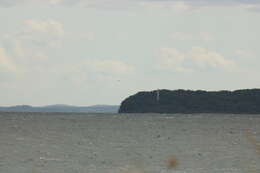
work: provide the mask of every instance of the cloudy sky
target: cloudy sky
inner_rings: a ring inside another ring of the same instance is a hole
[[[158,88],[173,89],[179,89],[232,90],[246,88],[260,88],[260,0],[254,0],[0,0],[0,105],[4,106],[20,104],[40,105],[57,104],[86,105],[101,104],[118,104],[128,96],[142,90],[153,90]]]

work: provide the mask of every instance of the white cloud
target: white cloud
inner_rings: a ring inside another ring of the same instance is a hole
[[[5,34],[4,39],[5,40],[10,42],[11,41],[13,42],[16,50],[14,51],[19,52],[18,54],[25,56],[26,56],[26,51],[32,51],[32,49],[38,49],[42,50],[47,48],[48,50],[51,48],[59,48],[62,44],[62,43],[65,38],[65,34],[64,28],[62,23],[56,20],[48,19],[50,20],[27,20],[23,22],[23,25],[22,30],[18,31],[14,33]]]
[[[179,11],[188,11],[193,9],[193,8],[189,3],[182,1],[162,1],[164,2],[160,1],[141,1],[139,4],[142,6],[150,8],[156,8],[173,9]]]
[[[160,52],[159,63],[162,68],[168,68],[173,69],[177,71],[192,71],[198,69],[202,69],[210,67],[211,68],[217,68],[230,71],[234,69],[236,65],[234,61],[227,58],[216,52],[208,50],[209,49],[198,47],[193,47],[190,51],[186,52],[182,52],[174,48],[164,48],[160,49]]]
[[[209,41],[214,40],[214,36],[210,33],[206,32],[202,32],[200,33],[199,34],[199,39],[205,41]]]
[[[44,4],[53,5],[60,4],[64,2],[64,0],[0,0],[0,6],[7,7],[9,7],[21,5],[39,4]]]
[[[172,34],[171,34],[170,38],[174,39],[175,40],[183,40],[181,41],[188,40],[193,40],[194,39],[194,35],[188,33],[180,32],[176,32]]]
[[[9,7],[21,5],[43,5],[41,4],[50,5],[60,5],[75,6],[75,5],[87,7],[104,8],[127,8],[132,7],[143,6],[151,8],[169,8],[177,10],[186,11],[193,9],[204,7],[223,7],[227,6],[236,7],[240,7],[251,10],[259,11],[260,7],[260,0],[0,0],[0,6],[5,7]]]
[[[235,53],[237,56],[244,57],[251,57],[256,55],[253,53],[253,52],[245,50],[236,50]]]
[[[7,43],[11,50],[12,56],[17,57],[23,57],[27,59],[34,58],[32,59],[42,58],[40,59],[46,58],[48,53],[62,46],[64,41],[70,41],[87,40],[91,40],[95,37],[93,33],[76,33],[76,34],[65,31],[65,29],[62,22],[53,19],[41,20],[29,19],[31,20],[25,20],[22,24],[22,29],[17,31],[14,33],[7,33],[1,37],[2,42]]]
[[[37,20],[33,19],[35,20],[28,20],[24,21],[24,24],[23,31],[15,35],[19,37],[19,39],[28,40],[33,40],[38,43],[40,43],[48,41],[50,47],[59,47],[63,39],[72,40],[93,40],[94,36],[94,34],[89,32],[85,33],[71,33],[65,30],[63,23],[57,20],[50,19],[46,20]]]
[[[175,70],[180,72],[185,71],[190,71],[187,68],[183,67],[182,63],[186,60],[185,54],[184,54],[176,49],[174,48],[161,48],[160,51],[160,66],[162,66],[164,68],[174,68]]]
[[[212,67],[219,68],[219,67],[227,70],[232,69],[233,69],[235,65],[234,61],[230,60],[216,52],[208,50],[208,49],[197,47],[193,47],[191,51],[185,56],[187,56],[195,63],[199,66],[202,67],[210,66]]]
[[[134,71],[134,67],[133,66],[119,60],[113,59],[105,59],[101,60],[89,59],[90,60],[85,60],[84,65],[87,68],[92,71],[101,73],[118,74],[126,74],[131,73]]]
[[[49,34],[49,35],[64,36],[65,33],[63,28],[63,24],[60,22],[55,20],[51,20],[52,19],[48,20],[27,20],[23,23],[25,23],[25,30],[29,32],[36,32]]]
[[[19,72],[20,77],[22,75],[26,76],[30,73],[42,73],[41,71],[46,72],[46,68],[47,66],[49,71],[53,66],[57,66],[57,64],[52,64],[49,57],[53,57],[53,53],[57,52],[57,49],[63,50],[62,43],[66,41],[75,42],[79,40],[89,40],[94,38],[93,34],[83,33],[76,33],[74,34],[65,30],[62,23],[56,20],[49,19],[51,20],[28,20],[24,21],[22,29],[18,30],[13,33],[7,33],[2,36],[0,41],[3,43],[5,50],[2,47],[0,50],[0,72]],[[115,63],[110,63],[111,68],[120,69],[119,65]],[[123,63],[121,68],[125,68]]]
[[[4,49],[0,47],[0,72],[16,72],[16,70],[17,70],[15,65],[11,60],[11,58],[7,56],[5,51]]]
[[[197,34],[194,34],[182,32],[176,32],[170,35],[170,37],[171,39],[183,41],[189,41],[194,40],[205,41],[209,41],[214,40],[214,38],[212,34],[207,32],[201,32]]]
[[[254,11],[259,12],[260,10],[260,4],[248,4],[250,5],[245,4],[247,5],[242,5],[242,7],[251,11]]]
[[[168,3],[168,6],[171,6],[171,4],[178,4],[174,6],[180,6],[179,10],[188,10],[196,8],[207,7],[239,7],[251,9],[254,8],[256,9],[257,7],[259,10],[260,1],[258,0],[143,0],[144,2],[149,3],[155,3],[159,4],[156,6],[161,6],[163,7],[167,5]]]
[[[11,0],[13,1],[5,0],[0,0],[0,6],[4,7],[8,7],[26,5],[48,5],[67,6],[76,6],[96,8],[113,8],[111,9],[118,8],[127,8],[135,4],[139,4],[137,2],[139,1],[135,0]]]
[[[1,66],[2,70],[1,71],[5,70],[11,72],[19,72],[19,75],[26,72],[30,69],[34,69],[45,65],[42,65],[43,59],[47,59],[48,56],[54,48],[58,48],[63,40],[64,34],[65,33],[62,25],[60,22],[53,20],[26,20],[23,24],[22,30],[19,30],[14,33],[5,34],[2,38],[1,41],[5,47],[9,54],[7,55],[5,49],[0,49]]]
[[[14,43],[13,47],[13,51],[14,55],[19,57],[23,57],[27,56],[27,52],[23,46],[21,41],[19,40],[14,40],[13,45]]]

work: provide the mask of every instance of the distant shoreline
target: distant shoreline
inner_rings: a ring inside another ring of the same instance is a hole
[[[196,113],[237,114],[260,114],[260,89],[248,89],[232,91],[207,91],[199,90],[195,91],[189,90],[159,90],[139,92],[137,94],[130,96],[123,101],[119,109],[119,113],[151,113],[149,112],[158,113],[177,113],[192,114]]]
[[[0,112],[31,112],[38,113],[36,112],[43,113],[41,112],[58,113],[117,113],[119,108],[119,106],[115,105],[103,105],[85,106],[77,106],[61,105],[57,105],[41,106],[37,107],[26,105],[19,105],[15,106],[5,107],[0,107]]]

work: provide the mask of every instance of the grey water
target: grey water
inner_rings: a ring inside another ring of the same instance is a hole
[[[260,173],[260,153],[259,149],[260,135],[260,115],[255,115],[211,114],[95,114],[73,113],[0,113],[0,173],[97,173],[145,173],[175,172],[184,173]],[[169,168],[167,164],[167,160],[172,157],[176,158],[178,165],[173,168]]]

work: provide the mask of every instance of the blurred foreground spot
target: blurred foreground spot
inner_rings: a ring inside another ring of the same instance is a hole
[[[245,134],[249,142],[255,146],[256,152],[259,156],[260,154],[260,142],[257,141],[256,138],[253,133],[251,129],[247,129],[245,132]]]
[[[171,157],[167,160],[167,166],[169,169],[176,168],[177,168],[179,164],[177,158],[173,156]]]

